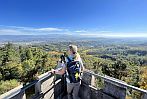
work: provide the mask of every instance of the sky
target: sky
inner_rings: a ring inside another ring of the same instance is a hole
[[[112,36],[131,37],[138,36],[142,37],[147,36],[147,0],[0,0],[0,35],[44,35],[52,33],[60,34],[62,33],[70,35],[74,34],[88,36],[107,36],[111,37]]]

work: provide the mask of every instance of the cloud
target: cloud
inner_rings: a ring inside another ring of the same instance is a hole
[[[80,33],[86,33],[88,31],[84,30],[78,30],[73,32]]]
[[[33,28],[35,27],[26,27],[12,26],[8,26],[0,25],[0,35],[40,35],[55,34],[60,34],[71,35],[75,35],[89,37],[147,37],[147,32],[145,33],[146,32],[142,33],[137,32],[135,33],[119,32],[107,31],[101,30],[103,31],[98,31],[82,30],[70,30],[65,28],[51,27]]]
[[[147,33],[141,33],[137,32],[139,33],[118,33],[110,34],[106,34],[103,36],[110,37],[123,37],[121,38],[126,37],[130,38],[133,37],[147,37]]]
[[[45,31],[51,32],[52,31],[65,31],[63,29],[57,28],[37,28],[39,29],[35,29],[33,30]]]
[[[17,30],[7,29],[0,29],[0,32],[4,32],[13,33],[19,32]]]
[[[18,30],[10,29],[0,29],[0,35],[17,35],[15,34],[19,35],[23,33],[22,32]]]
[[[139,33],[102,33],[104,34],[100,33],[82,33],[78,35],[89,37],[112,37],[116,38],[114,37],[119,38],[117,37],[122,38],[126,37],[124,38],[129,37],[127,38],[136,37],[147,37],[147,33],[141,33],[137,32]]]
[[[28,27],[24,27],[10,26],[6,26],[0,25],[0,35],[44,35],[52,33],[58,33],[56,34],[61,33],[67,32],[67,29],[57,28],[48,27],[46,28],[38,28]]]

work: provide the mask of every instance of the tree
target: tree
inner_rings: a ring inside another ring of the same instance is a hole
[[[2,77],[3,80],[7,80],[12,79],[16,77],[19,77],[19,72],[18,74],[19,70],[17,69],[17,65],[20,61],[19,62],[19,57],[17,56],[19,56],[17,52],[16,53],[15,49],[11,43],[6,44],[2,49],[3,49],[2,59],[2,63],[0,69],[0,70]]]
[[[127,66],[127,65],[121,61],[119,60],[116,61],[111,63],[108,63],[104,62],[106,63],[101,63],[102,68],[102,72],[107,75],[115,78],[120,79],[123,77],[126,72],[125,73]]]
[[[31,49],[32,48],[28,48],[26,53],[26,57],[28,61],[29,60],[33,59],[33,55]]]
[[[23,73],[21,79],[21,81],[27,83],[25,82],[29,82],[32,81],[34,76],[34,75],[38,72],[34,71],[35,67],[35,62],[32,60],[27,60],[22,63]]]

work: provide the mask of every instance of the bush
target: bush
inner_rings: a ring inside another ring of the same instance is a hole
[[[14,79],[12,80],[0,81],[0,94],[2,94],[9,91],[10,90],[18,86],[19,84],[20,86],[20,82],[18,82],[18,81]]]

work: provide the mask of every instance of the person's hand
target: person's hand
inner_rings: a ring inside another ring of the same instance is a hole
[[[55,73],[55,69],[53,69],[50,71],[54,74]]]

